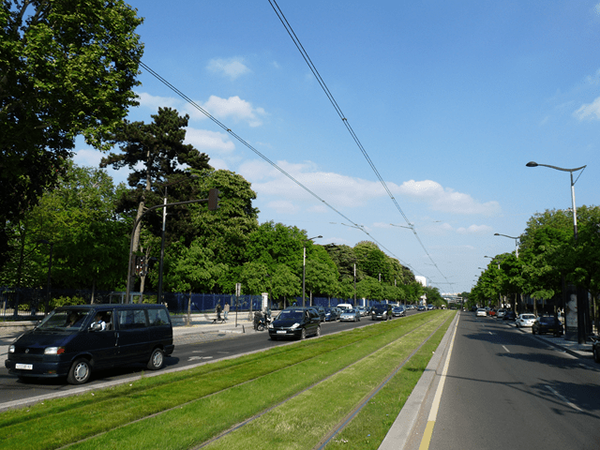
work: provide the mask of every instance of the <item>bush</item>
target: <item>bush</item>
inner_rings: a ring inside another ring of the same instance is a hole
[[[60,296],[62,297],[52,298],[50,305],[51,309],[53,309],[64,306],[77,305],[83,305],[88,304],[84,298],[77,296],[70,297],[66,296]]]

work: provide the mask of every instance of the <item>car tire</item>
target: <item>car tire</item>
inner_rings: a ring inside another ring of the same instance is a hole
[[[147,364],[147,368],[150,370],[158,370],[162,368],[164,364],[164,353],[161,348],[157,348],[153,350],[153,351]]]
[[[306,329],[304,328],[302,328],[301,331],[300,339],[302,340],[306,339]]]
[[[535,335],[536,333],[534,328],[532,326],[532,334]]]
[[[315,335],[316,337],[320,337],[321,335],[321,327],[320,324],[317,328]]]
[[[90,378],[92,369],[90,363],[87,359],[83,358],[79,358],[72,364],[67,376],[67,380],[69,384],[77,385],[86,383]]]

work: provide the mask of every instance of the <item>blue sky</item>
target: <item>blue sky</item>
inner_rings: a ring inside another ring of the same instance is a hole
[[[587,166],[575,184],[577,205],[597,205],[600,133],[600,2],[583,0],[513,1],[393,1],[281,0],[277,2],[392,195],[393,201],[358,147],[285,30],[269,1],[135,1],[129,2],[146,21],[138,30],[146,49],[142,61],[327,203],[311,196],[145,71],[140,76],[140,106],[131,111],[129,119],[147,121],[163,105],[191,115],[186,141],[210,156],[212,166],[242,174],[257,192],[260,223],[271,220],[306,230],[309,237],[323,235],[315,242],[354,245],[361,240],[376,240],[388,255],[395,257],[444,293],[469,291],[489,259],[484,257],[515,250],[515,241],[493,233],[519,236],[525,229],[527,220],[538,211],[571,207],[569,174],[542,167],[526,168],[528,161],[568,168]],[[76,164],[97,166],[101,155],[79,143]],[[125,179],[126,173],[109,171],[117,182]],[[406,216],[417,234],[407,228]]]

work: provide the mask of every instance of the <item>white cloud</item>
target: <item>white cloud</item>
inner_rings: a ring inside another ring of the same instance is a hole
[[[227,119],[235,121],[242,121],[247,122],[249,126],[254,127],[262,125],[262,118],[268,115],[264,108],[259,107],[257,108],[253,107],[251,103],[242,99],[238,96],[233,96],[226,99],[211,95],[207,101],[203,103],[199,101],[195,101],[199,105],[211,115],[220,119]],[[203,120],[208,119],[206,115],[188,103],[181,99],[174,97],[166,97],[154,96],[148,93],[138,92],[140,107],[151,110],[154,115],[157,112],[159,107],[168,107],[176,109],[182,114],[185,113],[189,115],[191,120]]]
[[[290,201],[280,200],[278,201],[268,202],[267,206],[272,209],[276,212],[282,214],[294,214],[298,213],[300,209],[298,205]]]
[[[217,150],[219,153],[230,154],[235,150],[235,146],[226,133],[216,132],[192,128],[187,128],[185,141],[201,151],[205,152],[211,150]]]
[[[472,225],[466,228],[462,227],[461,227],[456,230],[457,233],[462,234],[479,234],[484,235],[491,234],[493,230],[492,227],[485,225]]]
[[[471,214],[494,215],[500,213],[500,207],[498,202],[492,201],[484,203],[480,203],[473,199],[470,195],[457,192],[450,188],[445,188],[435,181],[429,180],[420,181],[410,180],[402,184],[398,191],[400,194],[413,200],[427,203],[432,210],[454,213],[455,214]]]
[[[248,123],[251,127],[256,127],[262,125],[261,116],[266,116],[266,111],[262,108],[254,108],[250,102],[243,100],[238,96],[233,96],[226,99],[211,94],[208,101],[201,106],[212,115],[220,119],[228,119],[244,121]],[[192,118],[205,118],[206,116],[191,106],[187,106],[186,109]]]
[[[584,104],[576,111],[572,114],[579,120],[594,119],[600,119],[600,97],[598,97],[590,104]]]
[[[319,197],[336,208],[343,207],[354,207],[365,206],[372,199],[386,195],[379,182],[369,181],[329,172],[320,172],[311,162],[295,164],[280,160],[277,165],[299,182],[315,193]],[[317,199],[282,173],[267,163],[259,161],[251,161],[240,166],[239,173],[252,183],[252,187],[259,195],[282,196],[295,202],[311,200],[318,201]],[[325,205],[321,205],[316,211],[325,211]]]
[[[239,57],[233,57],[235,58],[222,59],[224,58],[214,59],[210,60],[207,67],[209,71],[214,72],[212,73],[222,74],[228,77],[232,80],[234,80],[243,75],[252,72],[245,64],[243,58]]]
[[[76,165],[84,167],[99,167],[100,162],[103,156],[105,156],[101,152],[94,149],[83,149],[76,151],[72,159]]]

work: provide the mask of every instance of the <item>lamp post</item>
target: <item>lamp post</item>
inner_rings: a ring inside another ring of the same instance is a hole
[[[163,204],[163,217],[161,237],[161,248],[159,266],[158,293],[157,299],[157,303],[162,303],[163,272],[164,257],[165,241],[166,219],[167,213],[167,187],[186,181],[193,179],[198,178],[198,175],[191,175],[190,177],[179,180],[163,185],[164,189]]]
[[[518,260],[519,254],[519,239],[520,238],[498,233],[494,233],[494,236],[501,236],[513,239],[515,240],[515,247],[516,257]]]
[[[303,266],[302,287],[302,305],[304,308],[305,304],[305,290],[306,268],[306,242],[311,241],[314,239],[322,238],[324,236],[320,235],[307,239],[306,238],[303,242]]]
[[[587,308],[587,292],[584,293],[583,290],[578,288],[577,291],[577,329],[578,343],[583,344],[586,340],[585,324],[588,313]],[[527,167],[533,167],[542,166],[565,172],[569,172],[570,176],[571,195],[573,220],[574,238],[576,244],[578,238],[577,225],[577,217],[574,186],[575,182],[573,178],[573,173],[584,169],[588,166],[586,165],[576,168],[569,169],[550,165],[542,164],[531,161],[526,164]],[[566,318],[565,316],[565,335],[566,333]],[[563,302],[565,301],[563,294]]]
[[[130,241],[130,245],[128,265],[126,296],[126,303],[129,303],[130,297],[132,276],[131,273],[132,264],[133,246],[135,232],[144,216],[151,211],[161,208],[165,208],[169,206],[174,206],[187,204],[209,202],[209,210],[213,210],[211,207],[211,201],[212,193],[216,191],[217,203],[214,207],[215,210],[218,206],[218,189],[211,189],[209,192],[209,198],[205,199],[198,199],[179,202],[169,203],[170,204],[165,203],[153,206],[147,209],[136,219],[134,223]]]

